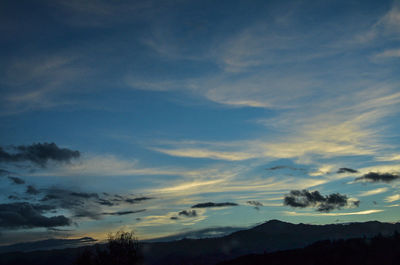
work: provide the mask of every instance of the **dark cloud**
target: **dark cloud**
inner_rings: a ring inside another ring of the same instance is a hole
[[[99,210],[101,209],[94,209],[90,207],[76,207],[72,208],[71,206],[70,210],[75,214],[74,217],[81,218],[87,218],[95,220],[99,220],[102,219],[102,215],[103,215]]]
[[[171,220],[178,220],[179,218],[175,216],[170,217]]]
[[[76,192],[71,192],[70,195],[73,196],[83,198],[99,198],[98,194],[96,193],[92,193]]]
[[[48,194],[44,196],[40,201],[44,202],[47,201],[59,199],[59,196],[52,194]]]
[[[8,172],[10,171],[4,169],[0,169],[0,176],[7,176],[11,174],[11,172]],[[1,146],[0,148],[1,150]]]
[[[26,192],[27,194],[36,195],[40,193],[41,192],[34,187],[35,186],[30,185],[28,186],[27,187]]]
[[[20,200],[21,198],[15,195],[10,195],[9,194],[8,199],[13,200]]]
[[[50,188],[42,190],[44,197],[39,201],[45,202],[58,208],[70,210],[73,213],[75,217],[86,217],[94,219],[99,219],[99,216],[101,216],[101,209],[99,206],[97,201],[98,195],[95,193],[75,192],[70,190],[57,188]]]
[[[356,201],[352,201],[352,203],[355,207],[359,207],[360,203],[360,201],[358,200]]]
[[[146,211],[146,209],[140,209],[142,210],[130,211],[123,211],[117,212],[105,213],[101,213],[104,215],[126,215],[131,214],[138,213]]]
[[[350,202],[346,195],[342,195],[338,193],[331,194],[326,196],[323,196],[317,191],[310,192],[306,190],[292,190],[289,194],[284,197],[284,205],[288,205],[288,206],[301,208],[310,207],[316,207],[317,211],[324,212],[328,212],[335,209],[339,209],[346,206],[350,206],[359,207],[359,201],[352,201]]]
[[[264,205],[260,202],[256,201],[247,201],[248,204],[253,206],[258,207],[262,206]]]
[[[400,175],[399,175],[396,173],[384,173],[374,172],[370,172],[360,177],[355,179],[357,181],[379,182],[391,182],[400,179]]]
[[[210,202],[206,202],[208,203],[200,203],[192,206],[191,208],[204,208],[217,207],[234,206],[238,206],[238,204],[230,202],[216,203]]]
[[[178,215],[180,216],[191,217],[196,217],[197,215],[197,214],[196,210],[184,210],[180,212],[179,213]]]
[[[0,204],[0,227],[12,229],[23,228],[48,227],[63,226],[67,226],[71,224],[71,220],[66,217],[62,215],[49,217],[43,215],[44,212],[54,209],[54,206],[44,205],[36,205],[25,202],[18,203]]]
[[[125,202],[133,204],[136,203],[146,200],[149,200],[153,198],[147,197],[139,197],[137,198],[130,198],[124,199]],[[122,197],[121,195],[120,197]]]
[[[339,174],[346,173],[358,173],[358,171],[354,169],[348,168],[339,168],[337,172],[335,172]]]
[[[52,228],[47,228],[48,231],[63,232],[70,232],[75,230],[71,229],[62,229],[51,227]]]
[[[113,201],[117,198],[104,193],[94,193],[77,191],[61,188],[54,187],[38,190],[33,186],[28,186],[26,193],[33,195],[41,194],[40,202],[45,203],[54,207],[57,209],[63,209],[67,210],[75,217],[84,218],[88,218],[96,220],[100,219],[105,215],[124,215],[139,212],[145,210],[118,212],[103,212],[102,206],[107,206],[111,207],[120,203],[131,204],[140,202],[152,198],[146,197],[130,198],[118,195],[117,203]]]
[[[108,212],[104,213],[101,206],[107,206],[111,207],[120,203],[133,204],[152,198],[147,197],[129,198],[122,196],[110,196],[103,193],[96,193],[80,192],[57,188],[50,188],[42,191],[46,195],[39,201],[50,203],[48,204],[54,205],[58,208],[62,208],[71,211],[74,217],[95,219],[96,220],[101,219],[105,215],[124,215],[143,211],[145,210],[119,212]]]
[[[0,162],[4,162],[8,163],[13,162],[31,162],[42,167],[45,167],[48,161],[51,160],[58,162],[70,162],[72,159],[80,157],[80,152],[72,150],[65,148],[60,148],[54,143],[35,143],[31,145],[10,146],[6,148],[10,151],[7,151],[0,147]]]
[[[115,206],[113,205],[115,204],[110,201],[106,199],[99,199],[97,202],[98,204],[108,206]]]
[[[301,168],[297,168],[292,166],[282,165],[277,165],[279,166],[275,166],[268,168],[265,169],[271,171],[286,169],[293,170],[295,171],[298,170],[304,171],[306,169]]]
[[[13,183],[18,185],[25,184],[25,181],[22,179],[17,177],[9,176],[8,175],[8,179],[10,179]]]

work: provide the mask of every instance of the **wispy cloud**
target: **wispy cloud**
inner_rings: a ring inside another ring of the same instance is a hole
[[[389,49],[391,50],[386,50],[382,52],[375,55],[374,58],[375,59],[381,59],[396,58],[400,57],[400,49]]]
[[[167,149],[155,148],[153,150],[173,156],[187,157],[198,158],[205,158],[221,160],[236,161],[245,160],[250,159],[256,157],[254,154],[250,154],[242,152],[216,151],[204,149]]]
[[[312,216],[316,217],[321,216],[340,216],[359,215],[366,215],[383,212],[385,210],[372,209],[370,210],[360,211],[356,212],[352,212],[332,213],[314,213],[298,212],[288,211],[282,212],[286,215],[293,216]]]
[[[6,85],[7,89],[2,98],[2,107],[0,110],[2,115],[16,114],[32,110],[53,108],[54,107],[73,104],[73,102],[59,96],[66,92],[70,93],[74,91],[70,87],[65,87],[89,72],[89,70],[78,63],[79,56],[76,54],[69,54],[65,52],[59,52],[58,54],[48,55],[39,54],[25,58],[19,58],[9,62],[2,82]]]
[[[388,188],[384,187],[385,188],[379,188],[363,192],[358,195],[361,197],[363,197],[370,196],[386,192],[388,191]]]
[[[207,181],[195,181],[187,183],[185,183],[171,187],[159,188],[161,189],[156,190],[156,192],[165,193],[175,193],[193,190],[191,191],[197,190],[200,188],[209,188],[213,186],[215,187],[215,185],[224,181],[225,180],[209,180]]]
[[[175,218],[179,216],[179,212],[167,212],[166,214],[162,215],[150,215],[143,218],[136,225],[135,223],[135,227],[154,227],[168,225],[173,225],[177,223],[178,222],[182,224],[183,225],[192,225],[201,221],[207,218],[205,214],[207,210],[201,209],[197,209],[196,211],[196,215],[191,217],[192,218]],[[172,218],[170,217],[176,217],[174,218],[170,219]]]
[[[34,174],[44,175],[65,176],[118,176],[141,175],[185,175],[196,174],[196,171],[179,168],[147,168],[140,165],[138,161],[134,159],[130,160],[126,159],[122,159],[113,155],[98,155],[84,154],[79,161],[73,162],[55,167],[45,171],[35,172]]]
[[[396,35],[400,32],[398,28],[400,24],[400,6],[397,1],[393,1],[391,8],[373,23],[368,30],[362,33],[357,34],[355,39],[360,43],[370,43],[374,41],[379,37],[384,37]]]
[[[400,200],[400,194],[394,194],[396,195],[389,196],[385,198],[385,201],[388,202],[392,202]]]

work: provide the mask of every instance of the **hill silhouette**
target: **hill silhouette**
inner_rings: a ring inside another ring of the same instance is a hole
[[[387,235],[392,235],[396,230],[400,232],[400,223],[395,224],[385,223],[374,221],[362,223],[319,225],[295,224],[284,222],[277,220],[272,220],[247,230],[238,231],[226,236],[218,238],[196,239],[198,240],[186,239],[171,242],[146,244],[143,247],[145,261],[149,264],[214,264],[223,260],[231,259],[245,254],[270,252],[290,249],[301,248],[320,240],[327,240],[355,238],[362,237],[372,237],[378,234]]]
[[[29,242],[14,244],[6,246],[0,246],[0,253],[15,252],[29,252],[39,250],[48,250],[77,247],[84,246],[91,244],[95,244],[96,240],[90,237],[84,237],[77,239],[50,239],[39,241],[33,242]]]
[[[389,265],[400,264],[400,235],[396,233],[390,237],[377,236],[371,239],[367,238],[362,238],[330,241],[332,240],[319,241],[311,245],[301,249],[279,251],[268,254],[252,254],[243,256],[230,261],[221,262],[217,265],[261,265],[265,264],[272,265],[302,265],[300,264],[315,265],[323,264],[326,265],[353,265],[357,264],[370,265]]]
[[[369,238],[380,234],[384,236],[390,236],[396,231],[400,231],[400,223],[383,223],[375,221],[360,223],[322,225],[294,224],[276,220],[272,220],[252,228],[235,232],[226,236],[215,238],[193,239],[184,239],[175,241],[167,242],[140,243],[142,252],[144,257],[144,263],[149,265],[168,264],[214,264],[248,254],[253,254],[300,248],[322,240],[333,240],[368,237]],[[2,254],[0,256],[0,264],[49,265],[70,265],[73,261],[75,256],[82,251],[82,247],[81,248],[69,249],[46,251],[38,251],[25,253],[17,252]]]

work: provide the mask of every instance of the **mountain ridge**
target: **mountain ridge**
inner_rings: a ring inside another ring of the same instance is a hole
[[[315,225],[299,223],[300,224],[294,224],[277,220],[270,220],[262,224],[257,225],[251,228],[237,231],[225,236],[213,238],[191,239],[183,239],[166,242],[142,242],[140,243],[144,258],[144,262],[148,265],[188,264],[197,265],[210,265],[244,255],[300,248],[304,247],[318,241],[355,238],[372,237],[379,234],[386,235],[391,235],[396,231],[400,231],[400,223],[385,223],[377,221],[373,221],[345,224],[337,224]],[[20,252],[8,253],[0,255],[0,264],[11,265],[23,264],[26,265],[35,264],[48,265],[52,264],[63,265],[71,265],[74,256],[85,248],[78,248],[64,249],[49,251],[37,251],[24,253]]]

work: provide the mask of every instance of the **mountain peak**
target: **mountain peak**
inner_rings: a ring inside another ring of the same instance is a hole
[[[255,230],[259,230],[274,231],[278,231],[283,229],[287,229],[290,226],[294,226],[294,224],[286,222],[281,221],[276,219],[273,219],[268,221],[253,228]]]
[[[289,223],[281,221],[277,219],[272,219],[268,221],[263,224],[285,224],[283,223],[289,224]]]

